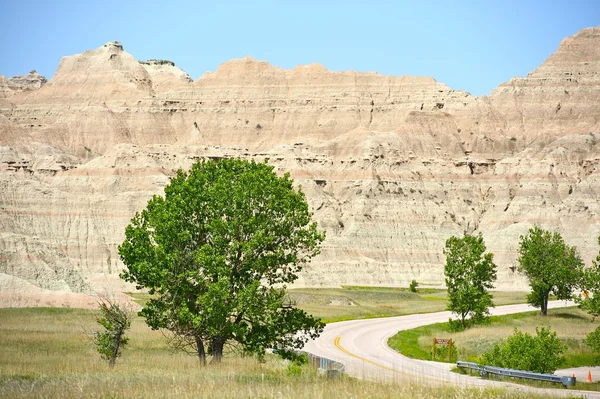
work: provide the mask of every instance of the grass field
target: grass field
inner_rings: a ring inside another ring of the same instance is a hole
[[[436,312],[446,310],[447,291],[440,289],[419,289],[417,293],[410,292],[407,288],[345,286],[341,288],[326,288],[318,289],[314,288],[292,289],[288,290],[290,298],[300,308],[315,316],[320,318],[326,323],[331,322],[356,319],[397,316],[409,314]],[[494,302],[499,305],[526,303],[526,292],[493,292]],[[129,293],[138,303],[143,304],[149,297],[146,293]]]
[[[410,292],[407,288],[368,287],[352,286],[346,286],[338,289],[293,289],[289,291],[291,299],[295,301],[299,307],[316,316],[321,318],[326,322],[379,317],[399,316],[408,314],[438,312],[446,309],[447,290],[420,288],[417,293]],[[494,292],[494,302],[499,305],[526,303],[526,292]]]
[[[569,348],[565,354],[566,362],[563,367],[589,366],[594,364],[594,356],[588,347],[581,342],[583,338],[598,327],[598,322],[592,322],[591,316],[574,307],[569,308],[550,309],[546,317],[541,316],[538,311],[511,315],[491,317],[490,325],[477,326],[458,333],[450,333],[447,322],[399,332],[387,342],[391,347],[407,356],[427,360],[431,360],[431,347],[433,338],[452,338],[458,348],[458,355],[461,360],[477,361],[483,352],[492,348],[494,344],[512,334],[515,327],[522,331],[528,332],[535,336],[535,327],[549,326]]]
[[[301,398],[473,398],[536,398],[529,394],[494,389],[482,391],[459,388],[433,388],[414,385],[385,384],[358,380],[344,376],[339,379],[327,379],[305,365],[301,373],[291,375],[287,364],[275,357],[268,356],[264,364],[253,359],[236,356],[226,357],[221,365],[202,368],[193,357],[171,351],[161,333],[149,329],[139,317],[135,319],[130,332],[130,345],[112,370],[95,352],[83,330],[89,331],[95,328],[95,312],[76,309],[34,308],[0,309],[0,398]]]

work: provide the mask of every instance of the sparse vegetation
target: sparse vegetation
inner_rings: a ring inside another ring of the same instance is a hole
[[[133,313],[126,308],[126,305],[118,303],[116,300],[104,296],[99,299],[99,310],[100,314],[95,321],[104,329],[93,332],[93,340],[98,353],[109,362],[109,366],[114,367],[117,357],[121,356],[122,349],[128,344],[128,339],[125,334],[130,327]]]
[[[168,65],[172,67],[176,66],[175,65],[175,63],[171,61],[167,60],[157,59],[148,59],[150,60],[139,61],[140,64],[149,65]]]

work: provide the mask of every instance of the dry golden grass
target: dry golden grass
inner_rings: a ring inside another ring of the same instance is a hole
[[[146,327],[142,319],[136,318],[129,334],[131,343],[113,370],[101,360],[82,331],[95,328],[94,312],[84,310],[31,308],[27,309],[0,309],[0,397],[5,398],[300,398],[504,398],[533,397],[528,394],[519,394],[502,390],[471,390],[456,388],[435,388],[412,385],[385,384],[356,380],[351,378],[327,379],[305,365],[300,375],[289,375],[288,366],[277,358],[269,356],[264,364],[250,358],[229,357],[220,365],[201,368],[192,356],[171,352],[161,334]]]

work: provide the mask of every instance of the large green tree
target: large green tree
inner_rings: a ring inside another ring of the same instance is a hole
[[[485,253],[486,247],[482,236],[473,236],[467,234],[463,237],[450,237],[446,242],[444,253],[446,257],[445,274],[445,280],[448,292],[448,303],[447,308],[458,316],[458,322],[451,321],[455,328],[464,329],[470,324],[478,323],[484,321],[489,313],[489,308],[493,307],[492,296],[488,290],[493,288],[497,273],[497,268],[493,261],[493,254]]]
[[[583,262],[576,249],[567,245],[559,233],[545,230],[538,227],[531,228],[527,235],[520,237],[520,245],[518,253],[518,270],[526,275],[530,283],[531,291],[528,295],[528,303],[541,309],[542,316],[547,314],[549,295],[553,293],[558,299],[565,300],[571,299],[573,291],[580,285],[583,271]]]
[[[317,229],[302,191],[295,188],[289,174],[278,176],[270,165],[236,159],[197,161],[188,173],[180,170],[165,189],[165,196],[154,196],[143,210],[135,215],[125,233],[126,239],[119,248],[120,256],[126,267],[120,277],[142,288],[147,288],[152,296],[140,312],[151,328],[171,330],[177,347],[192,349],[198,356],[202,364],[206,364],[206,355],[211,354],[214,361],[220,361],[225,343],[236,343],[247,353],[262,356],[268,347],[301,348],[308,338],[317,337],[324,325],[286,300],[286,285],[296,280],[298,272],[317,254],[325,234]]]

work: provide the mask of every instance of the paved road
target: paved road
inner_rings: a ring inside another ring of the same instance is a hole
[[[318,339],[307,343],[304,350],[343,363],[347,374],[363,379],[404,382],[408,381],[431,385],[445,385],[452,384],[460,386],[483,387],[502,386],[521,391],[528,390],[560,396],[577,395],[593,398],[600,398],[600,392],[591,392],[568,390],[551,390],[535,388],[472,377],[451,372],[452,364],[411,359],[401,355],[387,346],[387,340],[399,331],[435,323],[448,321],[451,312],[428,313],[388,318],[348,321],[328,324]],[[534,310],[527,305],[507,305],[492,309],[492,315],[501,315]],[[564,307],[574,305],[563,301],[554,301],[548,305],[552,308]]]

